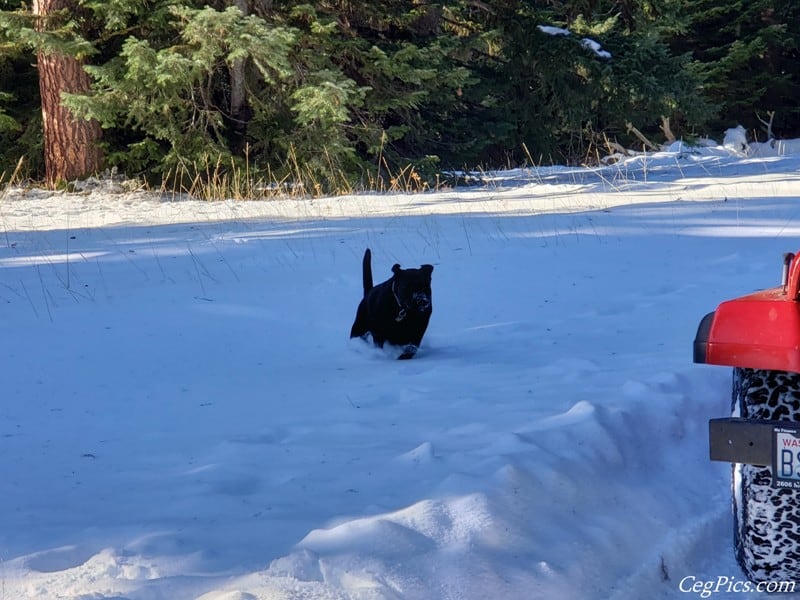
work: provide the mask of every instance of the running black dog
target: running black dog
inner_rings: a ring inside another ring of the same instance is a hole
[[[350,332],[350,338],[361,337],[367,340],[370,335],[374,344],[379,347],[383,347],[384,343],[402,347],[403,351],[399,359],[410,359],[416,354],[426,330],[432,313],[431,284],[432,265],[426,263],[417,269],[402,269],[398,263],[392,267],[393,277],[373,287],[371,264],[371,250],[366,249],[362,265],[364,296],[358,307],[356,317]]]

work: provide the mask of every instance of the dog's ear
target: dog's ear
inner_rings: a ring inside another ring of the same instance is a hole
[[[394,264],[391,269],[392,271],[395,275],[399,273],[402,270],[400,264]]]
[[[429,277],[430,277],[434,268],[433,265],[427,264],[423,264],[425,265],[421,265],[420,270],[424,273]]]

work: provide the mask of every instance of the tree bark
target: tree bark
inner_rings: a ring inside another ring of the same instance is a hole
[[[62,93],[85,93],[90,89],[91,83],[89,76],[83,69],[82,62],[73,57],[40,50],[37,57],[42,108],[46,181],[50,187],[98,172],[102,167],[103,155],[98,143],[102,136],[102,131],[98,122],[75,118],[62,103]],[[48,28],[47,16],[56,11],[64,9],[74,9],[74,2],[70,0],[33,0],[33,13],[39,17],[38,28],[41,32]]]
[[[234,122],[234,126],[237,130],[242,131],[246,128],[247,112],[247,105],[245,81],[245,61],[242,59],[237,59],[230,68],[231,86],[230,111]],[[234,0],[232,5],[237,6],[244,16],[248,16],[248,5],[247,0]]]

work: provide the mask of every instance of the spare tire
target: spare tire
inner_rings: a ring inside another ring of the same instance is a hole
[[[737,561],[748,578],[755,582],[800,581],[800,491],[772,488],[772,468],[737,463],[733,465],[732,488],[732,500],[734,527],[734,544]],[[755,419],[800,421],[800,374],[791,372],[735,368],[733,374],[732,408],[734,417]]]

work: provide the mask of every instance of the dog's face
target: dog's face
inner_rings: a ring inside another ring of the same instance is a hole
[[[431,290],[431,276],[433,269],[432,265],[426,264],[417,269],[401,269],[398,263],[391,268],[394,275],[393,282],[393,287],[396,298],[405,310],[416,311],[421,313],[430,312],[432,307]]]

